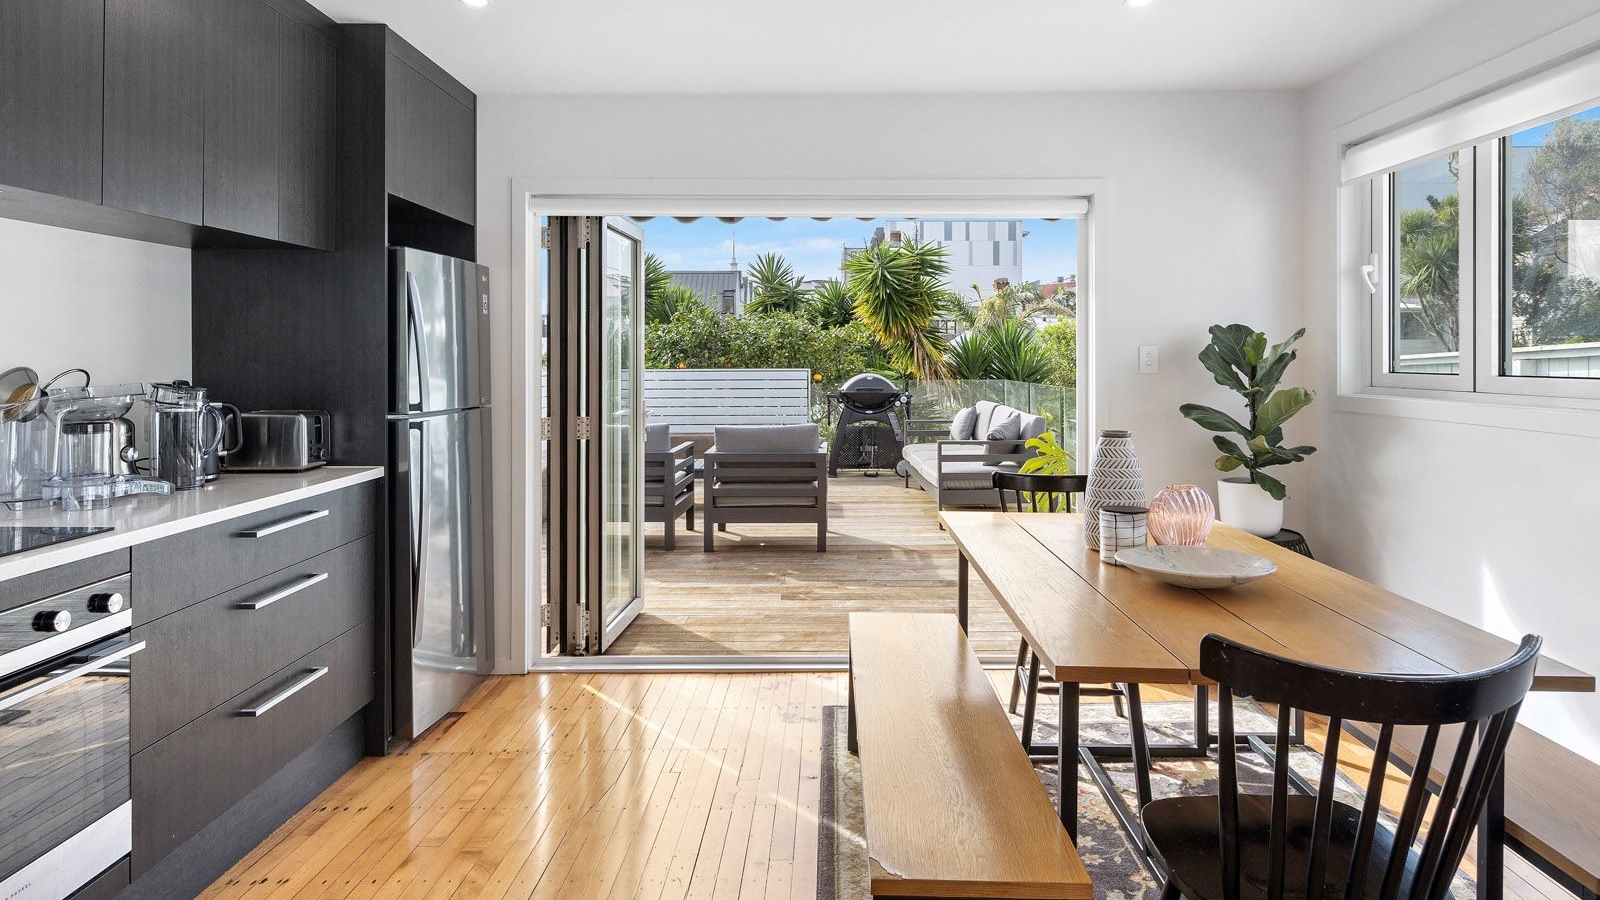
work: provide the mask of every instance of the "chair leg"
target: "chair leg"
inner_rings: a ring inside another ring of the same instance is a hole
[[[692,503],[685,512],[685,529],[691,532],[695,530],[695,508]]]
[[[825,524],[819,523],[817,527],[817,552],[826,552],[826,533],[827,529]]]
[[[727,524],[722,522],[718,522],[716,528],[717,531],[726,532],[727,528]]]
[[[1164,884],[1160,900],[1181,900],[1181,892],[1173,881],[1169,877]]]
[[[703,519],[703,548],[705,552],[714,552],[714,537],[716,530],[709,521]]]
[[[1022,668],[1026,663],[1028,649],[1026,639],[1022,639],[1019,643],[1016,663],[1012,672],[1013,677],[1008,710],[1011,714],[1016,714],[1022,686]]]
[[[664,528],[664,550],[671,551],[675,549],[675,518],[669,514],[665,521]]]
[[[1033,748],[1033,734],[1039,693],[1038,688],[1040,669],[1040,661],[1036,654],[1029,653],[1029,672],[1025,694],[1022,733],[1022,742],[1024,749],[1031,753]]]

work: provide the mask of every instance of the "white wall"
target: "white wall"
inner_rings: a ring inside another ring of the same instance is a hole
[[[1472,423],[1483,418],[1459,404],[1432,401],[1407,409],[1333,400],[1338,382],[1334,342],[1340,278],[1351,277],[1337,265],[1338,139],[1376,133],[1490,88],[1600,41],[1600,4],[1590,0],[1553,0],[1510,7],[1500,0],[1470,0],[1451,14],[1308,90],[1304,104],[1306,276],[1304,316],[1317,342],[1311,363],[1320,397],[1314,407],[1319,453],[1306,468],[1314,514],[1308,535],[1322,560],[1511,639],[1529,631],[1545,635],[1547,653],[1591,673],[1600,672],[1600,596],[1595,567],[1595,509],[1600,507],[1600,439]],[[1565,695],[1534,697],[1526,706],[1522,721],[1600,762],[1600,697]]]
[[[190,257],[189,250],[33,224],[0,219],[0,371],[19,365],[31,366],[45,379],[70,366],[87,368],[99,384],[188,378],[191,370]]]
[[[1151,491],[1171,482],[1213,483],[1210,438],[1175,412],[1185,400],[1229,404],[1237,400],[1214,385],[1194,360],[1212,323],[1244,321],[1278,335],[1299,325],[1301,161],[1297,94],[1290,92],[1037,95],[668,97],[487,96],[479,98],[479,254],[494,273],[498,295],[512,299],[512,178],[931,179],[980,178],[1100,178],[1104,182],[1092,223],[1096,252],[1089,271],[1098,316],[1092,369],[1098,426],[1132,428]],[[510,404],[496,404],[496,483],[510,486]],[[494,389],[497,397],[510,397],[510,347],[503,338],[494,348]],[[1137,375],[1136,347],[1148,343],[1162,345],[1160,374]],[[497,578],[498,622],[505,622],[510,585],[503,553]],[[507,547],[508,514],[497,508],[499,546]],[[1301,512],[1296,474],[1291,473],[1291,521]],[[938,122],[936,139],[905,141],[905,134],[926,134],[929,122]],[[707,133],[703,122],[733,120],[740,126]],[[495,655],[505,664],[510,654],[501,628]],[[509,304],[501,304],[497,332],[505,335]]]

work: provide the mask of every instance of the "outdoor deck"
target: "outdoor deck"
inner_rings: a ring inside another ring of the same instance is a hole
[[[854,611],[954,612],[956,599],[956,550],[939,526],[935,506],[928,495],[887,472],[874,479],[849,471],[830,481],[828,551],[815,552],[813,525],[732,525],[717,537],[717,552],[708,555],[701,550],[702,533],[679,531],[677,551],[662,551],[662,525],[646,524],[644,612],[617,641],[607,655],[735,655],[846,654],[848,614]],[[971,639],[978,653],[1003,657],[1016,653],[1017,633],[980,581],[974,578],[971,595]]]

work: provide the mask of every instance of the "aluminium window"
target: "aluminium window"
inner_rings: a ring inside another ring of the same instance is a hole
[[[1418,158],[1413,145],[1404,161],[1365,178],[1370,196],[1370,259],[1364,269],[1372,296],[1370,383],[1376,387],[1600,400],[1600,104],[1594,100],[1587,108],[1524,125],[1444,152]]]

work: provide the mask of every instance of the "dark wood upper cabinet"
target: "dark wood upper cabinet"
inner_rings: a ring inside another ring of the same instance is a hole
[[[388,192],[469,225],[475,222],[476,192],[475,153],[475,111],[407,62],[393,55],[388,58],[386,85],[387,108],[386,133]]]
[[[334,245],[337,57],[335,47],[310,30],[288,23],[287,51],[282,58],[283,67],[278,155],[279,240],[291,243],[328,250]]]
[[[203,73],[205,0],[105,0],[105,77],[104,205],[196,225],[202,222],[205,177],[204,162]]]
[[[276,240],[279,236],[278,155],[282,61],[291,33],[285,19],[259,0],[205,0],[205,30],[208,42],[204,78],[204,226]]]
[[[0,3],[0,184],[98,204],[102,195],[102,97],[104,53],[103,0],[5,0]]]

